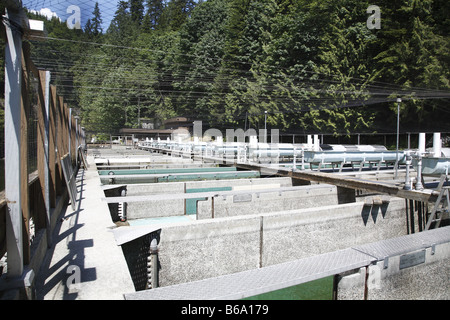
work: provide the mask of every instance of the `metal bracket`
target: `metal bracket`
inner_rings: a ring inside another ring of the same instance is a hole
[[[384,263],[383,268],[386,269],[388,268],[389,257],[385,257],[384,259]]]

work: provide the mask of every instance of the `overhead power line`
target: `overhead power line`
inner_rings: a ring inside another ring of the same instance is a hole
[[[45,69],[52,71],[53,76],[57,78],[58,88],[69,90],[83,90],[85,97],[98,95],[99,90],[106,92],[111,96],[122,97],[126,95],[129,101],[147,94],[149,88],[154,89],[155,99],[167,96],[180,97],[187,103],[194,102],[203,98],[212,98],[223,99],[237,84],[233,82],[239,77],[245,92],[246,86],[253,86],[257,93],[254,97],[247,97],[246,101],[238,101],[243,106],[252,105],[252,98],[256,101],[267,102],[271,100],[284,105],[288,110],[273,111],[273,113],[293,113],[302,112],[313,106],[317,109],[336,109],[348,107],[365,106],[394,101],[400,94],[404,100],[417,99],[450,99],[450,92],[425,88],[406,88],[388,83],[378,82],[369,83],[365,79],[349,77],[344,89],[339,80],[332,76],[306,70],[303,77],[290,74],[288,70],[282,69],[277,73],[261,73],[267,81],[257,84],[254,76],[259,73],[252,70],[248,64],[235,61],[228,62],[238,62],[247,67],[243,69],[223,68],[222,59],[213,57],[209,60],[216,62],[207,66],[195,62],[203,59],[205,55],[175,53],[180,57],[189,58],[190,63],[182,63],[176,58],[169,66],[160,58],[172,53],[150,48],[145,48],[48,37],[46,41],[69,42],[104,50],[113,49],[133,51],[133,65],[119,57],[111,56],[109,52],[94,50],[92,54],[82,50],[70,54],[79,56],[61,60],[60,56],[67,56],[67,52],[52,49],[46,53],[56,58],[36,56],[32,57],[36,64]],[[114,70],[111,61],[116,61],[118,66],[114,75],[116,86],[106,85],[104,75]],[[144,98],[139,101],[143,106],[158,103],[154,98],[150,100]],[[83,83],[73,82],[75,73],[82,74]],[[73,91],[65,95],[69,100],[78,98],[78,94]],[[82,63],[74,63],[74,59],[79,61],[82,56],[86,61]],[[154,58],[143,58],[143,54]],[[140,70],[136,65],[146,67]],[[140,57],[134,53],[141,53]],[[337,94],[342,99],[337,99]]]

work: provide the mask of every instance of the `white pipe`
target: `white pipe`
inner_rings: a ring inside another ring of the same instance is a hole
[[[156,288],[159,286],[158,271],[158,250],[157,241],[158,240],[154,239],[151,242],[150,246],[151,264],[151,282],[152,288]]]
[[[419,133],[419,136],[418,149],[421,154],[425,153],[426,143],[426,134],[424,133]]]
[[[318,135],[314,135],[314,151],[319,151],[320,147],[319,149],[319,137]]]
[[[441,155],[441,143],[442,145],[441,138],[441,134],[439,133],[434,133],[433,136],[433,151],[434,157],[440,157]]]
[[[411,190],[412,188],[412,184],[410,180],[410,175],[409,168],[410,170],[411,160],[412,160],[411,156],[409,152],[407,152],[405,153],[406,157],[406,169],[405,184],[403,189],[407,190]]]

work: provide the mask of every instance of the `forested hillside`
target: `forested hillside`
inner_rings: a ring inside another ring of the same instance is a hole
[[[211,0],[203,1],[181,0],[120,0],[110,26],[105,31],[101,27],[102,14],[97,6],[83,30],[70,30],[58,20],[47,21],[48,39],[43,42],[33,42],[33,54],[36,64],[51,70],[59,92],[65,95],[70,106],[77,109],[87,130],[101,132],[114,132],[123,127],[138,127],[142,119],[152,119],[157,123],[174,116],[186,116],[203,121],[204,128],[263,128],[265,110],[269,128],[278,128],[285,132],[349,134],[359,132],[393,132],[396,127],[396,98],[401,96],[401,131],[408,132],[440,130],[449,132],[450,98],[449,66],[450,58],[450,2],[446,0],[332,0]],[[369,28],[367,22],[371,15],[366,9],[371,5],[378,5],[381,13],[380,28]]]

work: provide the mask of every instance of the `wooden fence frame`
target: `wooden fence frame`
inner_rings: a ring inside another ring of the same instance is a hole
[[[50,72],[43,70],[38,70],[30,58],[30,45],[15,34],[13,42],[19,42],[20,52],[21,57],[16,57],[16,63],[21,64],[21,72],[18,83],[7,84],[16,92],[20,92],[20,123],[10,124],[19,128],[20,136],[18,144],[20,155],[5,151],[5,163],[17,161],[20,179],[20,206],[21,216],[13,216],[14,212],[9,208],[18,202],[7,199],[8,189],[19,187],[5,183],[5,191],[0,192],[0,258],[8,253],[8,272],[3,274],[0,269],[0,292],[9,288],[2,283],[3,279],[23,278],[24,270],[30,269],[31,257],[30,220],[33,219],[36,234],[40,231],[45,230],[47,247],[51,247],[51,236],[55,223],[55,216],[61,214],[54,209],[64,207],[68,200],[66,183],[62,166],[61,159],[69,157],[74,172],[78,171],[78,147],[86,144],[84,131],[79,124],[77,117],[72,116],[72,109],[65,103],[64,98],[58,95],[56,86],[50,84]],[[30,82],[33,75],[37,80],[37,91],[38,95],[37,110],[37,170],[28,175],[27,157],[28,139],[27,131],[29,111],[32,107],[29,97]],[[8,104],[6,97],[7,93],[5,85],[5,113],[7,108],[13,109],[19,107],[15,104]],[[10,259],[9,251],[14,244],[19,254]],[[10,220],[14,220],[16,224],[22,222],[22,227],[12,231]],[[14,144],[14,141],[9,141],[5,128],[5,144]],[[8,243],[7,239],[12,239],[11,234],[15,237],[17,244]],[[8,42],[11,36],[7,40],[6,50],[9,50],[8,46],[17,44]],[[9,30],[13,34],[18,31]],[[8,26],[4,27],[8,31]]]

